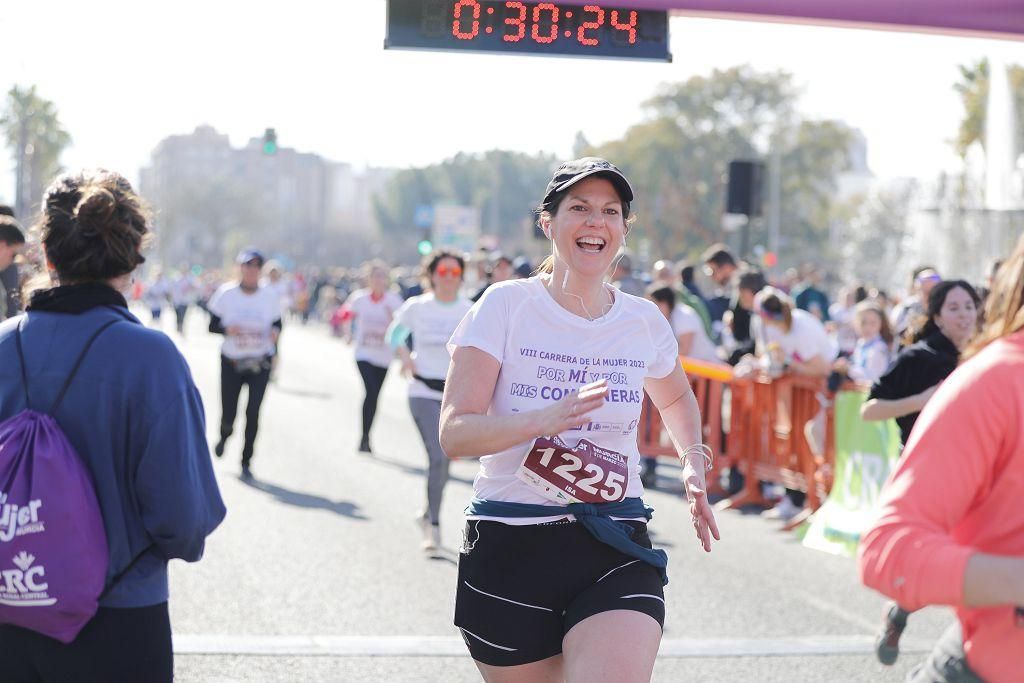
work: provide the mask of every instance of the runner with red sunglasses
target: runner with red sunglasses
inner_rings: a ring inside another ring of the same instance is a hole
[[[463,257],[455,252],[440,250],[426,256],[423,269],[429,283],[429,291],[406,301],[396,313],[387,335],[390,346],[396,350],[402,361],[402,374],[409,379],[409,403],[411,412],[425,446],[428,458],[427,505],[418,518],[423,534],[422,549],[433,554],[440,546],[439,514],[443,490],[448,478],[448,459],[440,447],[438,431],[442,396],[450,359],[446,344],[472,304],[460,295],[465,264]],[[406,343],[411,334],[412,351]]]

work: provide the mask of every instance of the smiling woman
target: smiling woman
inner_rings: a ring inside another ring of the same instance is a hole
[[[623,174],[605,159],[589,157],[564,163],[555,170],[539,209],[539,224],[552,243],[552,254],[536,277],[493,284],[461,322],[448,345],[453,354],[442,405],[440,443],[449,458],[481,458],[460,558],[455,619],[486,681],[534,681],[649,680],[665,620],[666,554],[653,548],[645,526],[652,513],[643,503],[636,435],[644,389],[661,413],[679,449],[693,526],[700,545],[708,552],[718,531],[704,492],[705,453],[696,401],[678,361],[678,346],[668,322],[650,301],[624,293],[604,281],[627,236],[633,190]]]
[[[967,345],[978,329],[978,314],[980,299],[971,285],[963,280],[949,280],[935,285],[928,297],[927,313],[907,335],[908,346],[902,350],[889,368],[872,386],[869,399],[861,409],[862,418],[871,421],[895,418],[901,430],[901,442],[906,444],[920,411],[935,392],[939,385],[957,366],[960,351]]]

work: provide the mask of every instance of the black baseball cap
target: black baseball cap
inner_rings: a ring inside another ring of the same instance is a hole
[[[605,159],[597,157],[584,157],[571,161],[565,162],[557,167],[548,185],[543,199],[542,206],[547,206],[555,194],[563,191],[581,180],[594,175],[605,177],[613,183],[623,200],[632,201],[634,197],[632,189],[628,181],[619,169]]]

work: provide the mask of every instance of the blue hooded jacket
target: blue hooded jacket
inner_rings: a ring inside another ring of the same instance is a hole
[[[196,562],[203,554],[205,539],[227,514],[212,469],[205,433],[205,420],[201,399],[185,360],[166,334],[144,327],[123,305],[97,305],[76,313],[34,310],[0,324],[0,422],[27,408],[14,334],[20,325],[33,410],[46,411],[55,399],[89,337],[108,321],[119,320],[96,339],[54,417],[92,474],[109,544],[108,581],[128,569],[100,603],[104,607],[128,608],[155,605],[168,600],[167,561],[173,558]],[[108,287],[102,297],[124,299]]]

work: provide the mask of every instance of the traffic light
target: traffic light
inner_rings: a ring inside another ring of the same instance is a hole
[[[421,228],[419,232],[419,240],[417,246],[418,253],[422,256],[426,256],[432,252],[433,248],[431,237],[431,228]]]
[[[273,155],[277,153],[278,148],[276,132],[274,128],[266,128],[263,137],[263,144],[262,148],[265,155]]]

